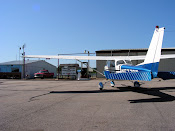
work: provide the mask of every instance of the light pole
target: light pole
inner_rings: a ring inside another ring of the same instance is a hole
[[[89,79],[89,61],[88,59],[87,70],[87,76]],[[89,57],[90,54],[88,50],[85,50],[84,53],[86,53],[87,51]]]
[[[22,56],[23,54],[23,64],[22,73],[23,71],[22,76],[24,77],[22,77],[24,80],[25,76],[25,56],[24,58],[25,54],[24,48],[26,47],[25,43],[22,47],[23,51]]]
[[[59,78],[59,58],[58,60],[58,80]],[[59,57],[59,54],[58,55]]]
[[[20,53],[21,47],[17,46],[19,47],[19,65],[20,63]]]

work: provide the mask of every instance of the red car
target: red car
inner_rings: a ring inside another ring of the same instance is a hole
[[[40,70],[40,71],[34,74],[34,78],[42,78],[40,79],[49,78],[53,78],[54,74],[55,73],[49,73],[49,71],[47,70]]]

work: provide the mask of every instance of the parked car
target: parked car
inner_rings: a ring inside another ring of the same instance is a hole
[[[42,78],[40,79],[49,78],[53,78],[54,74],[55,73],[49,73],[49,71],[47,70],[40,70],[40,71],[34,74],[34,78]]]

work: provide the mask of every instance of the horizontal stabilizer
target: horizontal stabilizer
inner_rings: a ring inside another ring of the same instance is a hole
[[[164,79],[162,80],[175,79],[175,72],[174,71],[172,72],[158,72],[158,76],[157,74],[158,77]]]

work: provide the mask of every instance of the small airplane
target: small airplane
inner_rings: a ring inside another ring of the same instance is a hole
[[[140,85],[139,81],[151,81],[152,79],[157,77],[159,64],[160,59],[162,59],[175,58],[175,54],[163,55],[161,55],[161,51],[163,40],[164,33],[165,27],[159,28],[159,26],[156,26],[150,45],[148,50],[146,56],[53,56],[27,55],[23,57],[28,58],[37,58],[56,59],[67,59],[86,60],[107,60],[106,65],[104,68],[104,75],[108,81],[109,79],[111,83],[112,88],[113,87],[115,86],[114,80],[127,80],[134,81],[134,87],[140,87]],[[144,60],[144,62],[134,66],[131,61],[132,60]],[[107,82],[105,83],[100,82],[99,85],[99,89],[102,90],[104,86]]]

